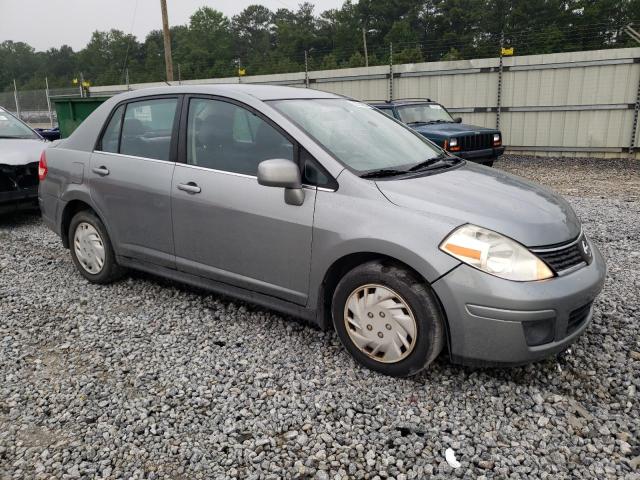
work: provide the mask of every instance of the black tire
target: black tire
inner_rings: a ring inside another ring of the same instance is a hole
[[[108,284],[118,279],[124,274],[124,270],[121,266],[117,264],[116,258],[109,236],[105,227],[101,220],[90,210],[82,210],[74,215],[70,223],[68,235],[69,245],[73,261],[80,274],[92,283],[101,284]],[[101,270],[95,274],[91,273],[84,268],[77,257],[74,246],[74,238],[76,230],[81,223],[88,223],[96,229],[103,243],[105,254],[105,259]]]
[[[421,278],[409,270],[395,264],[373,261],[361,265],[348,272],[338,283],[332,299],[332,316],[335,329],[343,345],[358,362],[371,369],[390,376],[401,377],[413,375],[427,367],[440,353],[444,345],[445,339],[444,318],[437,300],[429,285]],[[417,333],[413,350],[405,357],[395,363],[384,363],[374,359],[354,344],[350,337],[345,324],[345,305],[352,293],[358,288],[370,284],[376,284],[391,289],[400,296],[410,308],[416,323]]]

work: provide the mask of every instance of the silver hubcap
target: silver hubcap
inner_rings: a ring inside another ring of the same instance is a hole
[[[90,224],[85,222],[80,222],[76,228],[74,236],[74,250],[77,258],[80,264],[88,273],[97,274],[102,270],[105,260],[105,251],[103,241],[95,227]]]
[[[345,326],[351,340],[357,347],[371,358],[381,363],[393,363],[403,360],[411,353],[416,343],[417,329],[416,323],[413,313],[405,300],[393,290],[380,285],[371,284],[357,288],[348,298],[345,306],[344,315]]]

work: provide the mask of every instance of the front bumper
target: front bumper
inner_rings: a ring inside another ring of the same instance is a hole
[[[455,155],[461,158],[472,160],[489,160],[494,159],[498,157],[503,154],[505,150],[504,146],[498,147],[485,149],[456,152],[451,152]]]
[[[0,191],[0,214],[10,213],[19,210],[34,208],[38,206],[38,187],[35,186],[7,191]]]
[[[12,165],[0,164],[0,214],[12,212],[20,209],[37,207],[38,187],[38,162],[33,162],[28,164]]]
[[[490,275],[463,264],[457,267],[432,285],[442,304],[448,320],[451,360],[457,363],[480,365],[517,365],[539,360],[564,350],[584,332],[591,320],[593,314],[591,304],[603,287],[606,270],[604,259],[592,242],[593,258],[592,263],[567,275],[537,282],[513,282]],[[544,344],[532,345],[525,331],[531,325],[542,324],[550,324],[550,336]],[[576,312],[582,314],[576,324]]]

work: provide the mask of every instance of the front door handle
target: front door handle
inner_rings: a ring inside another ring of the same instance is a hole
[[[180,190],[193,194],[197,194],[201,192],[201,188],[195,183],[193,182],[189,182],[185,184],[178,184],[177,187]]]
[[[92,171],[96,174],[100,175],[101,176],[105,176],[109,175],[110,172],[109,171],[106,167],[102,166],[100,167],[96,167],[92,168]]]

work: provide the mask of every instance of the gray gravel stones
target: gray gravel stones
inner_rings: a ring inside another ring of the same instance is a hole
[[[604,291],[596,302],[594,322],[570,352],[534,365],[511,369],[470,369],[452,365],[441,357],[430,370],[412,379],[389,379],[355,365],[332,332],[321,332],[269,311],[137,273],[106,288],[88,284],[74,270],[68,253],[34,214],[0,218],[0,478],[244,478],[356,479],[489,478],[640,478],[640,412],[637,393],[640,386],[640,206],[629,190],[616,191],[617,169],[604,181],[605,169],[599,168],[592,188],[568,197],[584,222],[584,229],[606,256],[610,268]],[[538,179],[553,172],[553,186],[568,185],[589,184],[588,169],[578,161],[516,159],[500,160],[496,166]],[[453,448],[462,466],[453,470],[443,458],[446,448]]]

